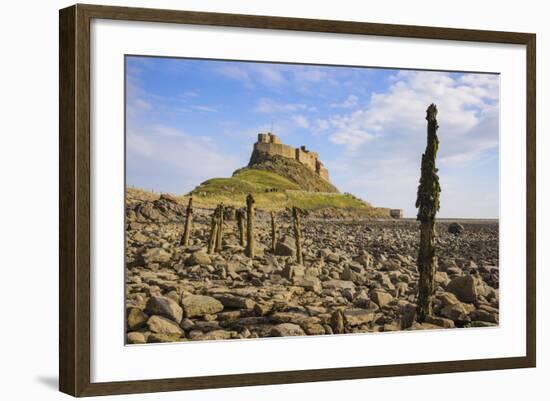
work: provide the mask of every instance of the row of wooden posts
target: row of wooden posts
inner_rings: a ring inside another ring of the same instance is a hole
[[[240,208],[236,210],[236,218],[240,245],[245,247],[245,254],[251,258],[255,258],[255,241],[254,228],[255,208],[254,210],[255,199],[250,193],[246,199],[246,209]],[[209,238],[207,250],[209,254],[217,253],[221,251],[224,226],[224,204],[220,203],[212,213]],[[296,263],[303,265],[302,237],[301,228],[301,216],[302,211],[297,207],[292,208],[293,229],[295,241],[296,253]],[[180,243],[183,246],[188,246],[192,231],[193,217],[193,198],[190,197],[188,203],[183,234]],[[275,216],[275,212],[271,211],[270,215],[271,219],[271,249],[274,254],[277,242],[277,222]],[[245,220],[246,222],[246,231],[245,228]]]

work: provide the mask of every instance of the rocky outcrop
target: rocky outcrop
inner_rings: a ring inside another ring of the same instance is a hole
[[[170,195],[162,194],[159,199],[151,200],[145,200],[131,204],[126,209],[126,218],[128,222],[148,223],[153,222],[171,222],[180,221],[185,217],[186,207],[183,205],[177,202],[176,198]]]
[[[297,184],[303,191],[320,192],[339,193],[338,189],[328,181],[322,178],[312,170],[295,160],[276,155],[271,155],[267,153],[258,151],[254,151],[251,156],[250,162],[247,168],[269,171],[277,174]],[[238,169],[234,174],[239,171]]]

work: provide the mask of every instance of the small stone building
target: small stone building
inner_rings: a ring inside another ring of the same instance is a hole
[[[397,219],[400,219],[404,217],[402,209],[390,209],[390,217]]]

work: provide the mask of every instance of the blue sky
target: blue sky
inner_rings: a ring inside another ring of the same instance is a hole
[[[285,143],[295,146],[305,145],[318,153],[330,173],[332,182],[343,192],[351,192],[375,205],[403,209],[408,218],[416,215],[414,206],[419,175],[421,155],[426,145],[425,109],[433,101],[438,107],[440,148],[438,158],[442,190],[440,217],[498,217],[499,160],[498,156],[499,120],[499,75],[404,70],[281,64],[126,56],[127,184],[160,192],[186,193],[208,178],[230,176],[234,170],[247,164],[258,133],[273,130]]]

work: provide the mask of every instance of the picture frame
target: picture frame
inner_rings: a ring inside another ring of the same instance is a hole
[[[214,388],[355,379],[535,367],[536,361],[536,149],[536,35],[528,33],[504,32],[326,20],[134,8],[78,4],[61,10],[59,16],[59,47],[60,51],[59,84],[60,163],[59,218],[60,231],[59,244],[60,263],[59,268],[59,387],[62,392],[75,396],[87,396]],[[91,379],[93,333],[91,329],[91,258],[92,254],[91,219],[93,208],[90,183],[93,172],[91,157],[91,46],[90,26],[93,20],[129,21],[147,23],[182,24],[206,27],[219,27],[284,31],[290,35],[296,32],[308,32],[312,34],[339,34],[410,39],[433,39],[443,41],[472,42],[521,45],[525,47],[526,93],[525,141],[526,145],[526,181],[525,302],[525,355],[521,356],[443,361],[261,372],[170,378],[96,382]]]

